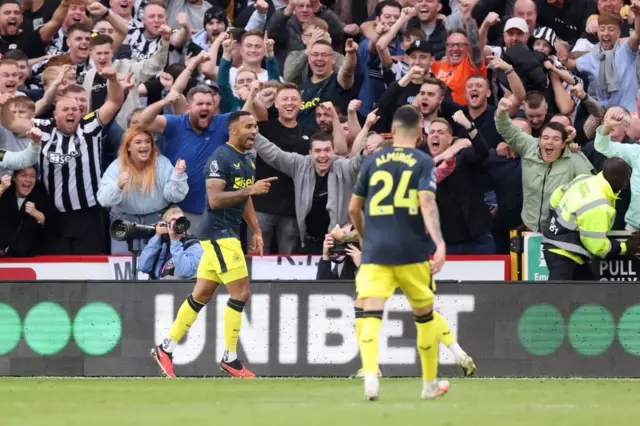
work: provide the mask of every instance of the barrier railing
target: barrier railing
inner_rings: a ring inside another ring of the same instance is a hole
[[[465,282],[439,284],[436,307],[446,318],[460,345],[476,360],[479,376],[532,376],[636,377],[640,352],[640,286],[629,283],[615,283],[604,286],[598,283],[509,283]],[[0,285],[0,375],[29,376],[155,376],[159,372],[149,356],[149,349],[165,337],[178,308],[192,289],[194,283],[170,281],[128,283],[120,282],[34,282],[5,282]],[[354,284],[350,282],[315,282],[304,285],[290,280],[252,283],[252,296],[244,312],[239,348],[240,355],[257,374],[263,376],[347,376],[359,368],[358,346],[355,338],[353,304]],[[219,376],[218,364],[223,352],[223,310],[228,297],[222,288],[204,309],[175,353],[176,373],[180,376]],[[415,347],[415,328],[409,306],[403,296],[399,295],[388,300],[380,340],[381,371],[387,376],[419,376],[419,362]],[[441,372],[446,375],[458,373],[447,349],[441,348]]]

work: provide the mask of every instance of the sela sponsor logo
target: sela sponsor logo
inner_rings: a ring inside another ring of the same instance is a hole
[[[355,335],[355,322],[352,296],[342,294],[312,294],[303,296],[298,294],[253,294],[250,303],[250,312],[244,311],[240,335],[240,345],[248,364],[276,364],[341,365],[356,361],[359,356],[359,350]],[[381,365],[420,365],[415,346],[415,326],[412,319],[411,309],[405,297],[398,295],[388,299],[379,342],[379,358]],[[220,359],[224,352],[224,332],[223,313],[229,296],[223,294],[215,296],[200,312],[198,318],[174,353],[174,364],[185,365],[196,361],[202,356]],[[460,313],[472,313],[475,309],[475,299],[473,295],[458,294],[437,296],[436,305],[440,313],[446,318],[454,337],[457,337],[458,322]],[[173,294],[156,294],[155,299],[155,321],[154,340],[159,343],[164,339],[171,328],[179,301],[175,299]],[[440,364],[452,364],[456,363],[448,350],[440,345]]]

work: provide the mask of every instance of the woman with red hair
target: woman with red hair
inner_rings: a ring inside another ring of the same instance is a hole
[[[127,130],[120,145],[118,157],[108,168],[102,177],[98,192],[98,200],[103,207],[111,207],[110,220],[122,219],[139,224],[150,225],[156,223],[161,217],[163,211],[171,204],[180,202],[187,196],[188,189],[185,160],[179,159],[174,167],[168,159],[160,154],[153,135],[149,132],[133,127]],[[120,254],[128,251],[126,242],[111,241],[112,254]],[[143,245],[139,241],[136,249],[141,249]]]

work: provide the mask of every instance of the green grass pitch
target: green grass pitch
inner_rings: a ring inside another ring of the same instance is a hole
[[[0,426],[32,425],[57,426],[89,425],[93,426],[162,425],[222,425],[327,426],[462,425],[516,426],[539,425],[587,426],[591,425],[640,424],[640,380],[509,379],[452,379],[449,395],[434,401],[419,400],[421,385],[420,379],[382,379],[380,401],[368,402],[363,401],[361,380],[333,379],[266,379],[248,380],[226,379],[102,379],[42,378],[0,378]]]

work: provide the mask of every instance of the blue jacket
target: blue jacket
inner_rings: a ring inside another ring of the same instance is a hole
[[[154,236],[149,241],[141,253],[139,260],[139,270],[151,275],[152,270],[156,279],[160,279],[167,275],[177,278],[182,278],[187,279],[192,277],[196,274],[199,263],[203,253],[202,247],[197,240],[188,237],[180,241],[172,240],[170,244],[162,241],[158,236]],[[174,265],[173,275],[169,271]]]

